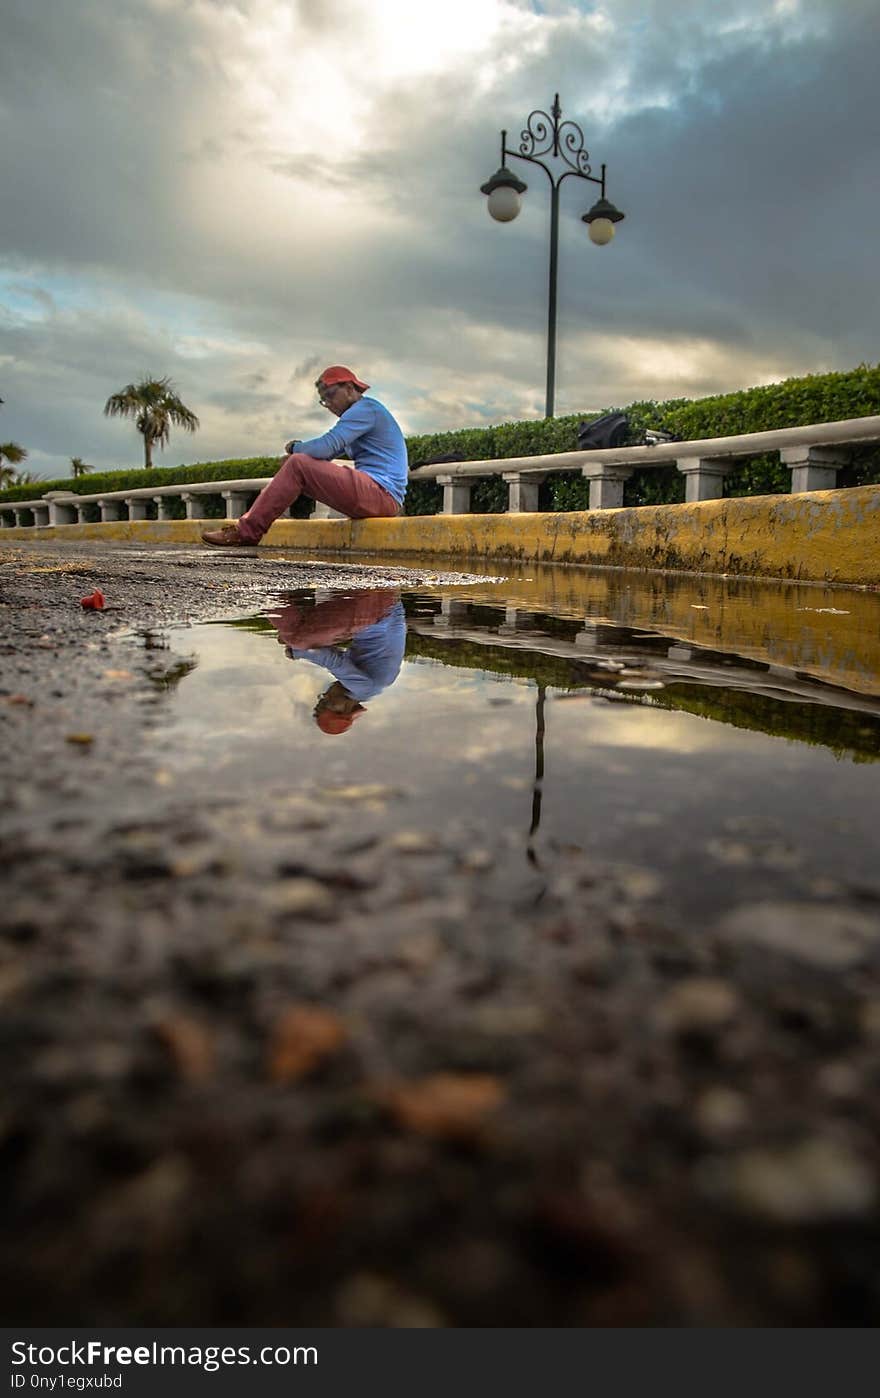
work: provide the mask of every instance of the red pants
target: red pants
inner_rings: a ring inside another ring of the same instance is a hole
[[[249,542],[257,543],[272,523],[303,493],[354,519],[396,516],[400,510],[396,500],[367,473],[328,461],[318,460],[301,453],[293,453],[284,460],[276,474],[251,507],[238,521],[239,534]]]
[[[398,589],[363,590],[350,594],[335,595],[309,608],[291,602],[267,617],[277,629],[279,642],[284,645],[304,650],[331,645],[341,640],[348,640],[364,629],[379,622],[401,597]]]

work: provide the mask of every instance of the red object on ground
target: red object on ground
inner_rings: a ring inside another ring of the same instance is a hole
[[[81,599],[81,604],[84,609],[90,609],[99,610],[104,608],[105,604],[105,599],[103,593],[97,589],[91,595]]]

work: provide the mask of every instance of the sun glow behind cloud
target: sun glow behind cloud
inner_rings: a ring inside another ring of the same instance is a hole
[[[437,78],[467,62],[474,92],[479,88],[495,57],[514,36],[519,45],[541,33],[541,20],[529,10],[505,0],[448,0],[440,7],[414,7],[411,0],[375,0],[371,5],[294,5],[273,0],[255,0],[249,19],[231,7],[223,10],[223,22],[236,37],[236,50],[224,59],[225,71],[234,81],[258,131],[272,149],[289,152],[305,151],[314,158],[317,169],[343,158],[350,159],[374,139],[371,116],[377,94]]]

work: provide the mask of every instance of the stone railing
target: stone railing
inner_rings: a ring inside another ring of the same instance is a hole
[[[686,502],[696,502],[722,497],[724,478],[739,459],[775,451],[792,473],[792,493],[835,488],[838,470],[849,464],[851,448],[857,444],[880,443],[880,415],[842,421],[694,441],[515,458],[437,464],[418,468],[416,480],[434,479],[443,487],[443,514],[469,513],[471,490],[478,480],[500,474],[509,487],[509,512],[537,512],[539,486],[550,472],[577,471],[589,480],[589,509],[604,509],[622,506],[624,482],[638,469],[674,463],[686,479]],[[271,478],[265,477],[84,494],[67,491],[49,491],[42,499],[0,503],[0,524],[9,527],[29,522],[23,516],[31,516],[35,525],[83,523],[88,506],[98,506],[101,520],[146,519],[150,502],[156,502],[158,519],[167,518],[166,502],[174,496],[183,500],[187,518],[202,518],[197,509],[199,495],[221,495],[226,503],[226,518],[238,518]],[[316,505],[312,518],[341,517],[324,505]]]
[[[156,503],[158,520],[170,518],[166,503],[174,497],[184,502],[186,519],[202,519],[203,515],[198,508],[199,495],[221,495],[226,503],[226,518],[239,518],[272,477],[254,478],[228,481],[215,481],[84,494],[67,491],[49,491],[40,499],[0,503],[0,525],[10,527],[28,523],[22,516],[32,515],[34,526],[84,523],[88,507],[98,506],[101,521],[148,519],[150,502]],[[312,518],[341,517],[324,505],[316,503]]]
[[[617,508],[623,504],[623,485],[636,469],[674,463],[686,479],[686,502],[695,502],[722,497],[724,478],[739,459],[775,451],[792,472],[792,493],[835,488],[838,470],[849,464],[852,445],[880,443],[880,415],[727,437],[645,446],[570,452],[493,461],[467,461],[418,467],[416,479],[435,479],[443,488],[443,513],[468,513],[471,489],[478,479],[500,474],[509,486],[511,511],[535,511],[538,507],[538,488],[549,472],[577,471],[589,480],[589,509]]]
[[[226,502],[227,517],[238,517],[271,477],[229,481],[216,481],[83,494],[66,491],[50,491],[41,499],[0,504],[0,516],[4,525],[19,524],[22,513],[33,512],[35,525],[83,523],[88,506],[98,506],[101,521],[125,519],[139,520],[148,518],[149,504],[156,502],[158,519],[169,518],[167,503],[172,498],[183,499],[187,518],[202,518],[197,505],[199,495],[222,495]]]

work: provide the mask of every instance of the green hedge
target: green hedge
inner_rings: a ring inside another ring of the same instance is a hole
[[[618,409],[612,404],[601,412],[623,410],[629,418],[631,443],[640,441],[646,427],[667,429],[687,441],[880,414],[880,365],[862,365],[850,371],[811,375],[733,393],[693,400],[639,401]],[[593,412],[408,437],[407,442],[412,466],[438,456],[460,453],[467,460],[493,460],[577,450],[578,424],[602,414]],[[0,496],[3,501],[35,499],[52,489],[68,489],[80,494],[201,481],[269,476],[277,469],[278,456],[236,459],[173,468],[96,473],[76,480],[45,481],[4,491]],[[739,461],[725,481],[725,495],[738,496],[789,492],[790,474],[773,453]],[[624,504],[673,503],[684,499],[684,477],[672,465],[635,471],[624,487]],[[549,510],[585,509],[588,504],[588,482],[575,472],[552,473],[540,490],[540,507]],[[838,474],[839,485],[880,483],[880,447],[863,447],[852,450],[852,463]],[[442,490],[434,482],[412,478],[406,497],[407,515],[436,513],[441,507]],[[501,478],[490,478],[475,484],[471,505],[476,512],[502,512],[507,509],[508,490]],[[220,496],[206,498],[206,514],[223,514]]]
[[[811,375],[774,384],[701,399],[642,400],[625,406],[609,405],[598,412],[409,438],[410,462],[415,465],[437,455],[462,454],[467,460],[494,459],[576,450],[578,424],[611,411],[625,411],[630,423],[629,442],[639,443],[646,428],[663,428],[688,441],[880,414],[880,365],[862,365],[851,371]],[[789,493],[790,474],[774,452],[739,461],[725,481],[725,495],[736,496]],[[624,504],[676,503],[684,500],[685,480],[673,465],[637,470],[624,486]],[[540,489],[540,507],[551,510],[587,509],[590,484],[575,472],[552,474]],[[852,450],[852,463],[837,476],[840,485],[880,483],[880,448],[862,447]],[[406,508],[408,514],[434,513],[440,508],[441,488],[416,476],[409,486]],[[474,511],[501,512],[507,508],[507,486],[498,479],[477,484],[472,495]]]

